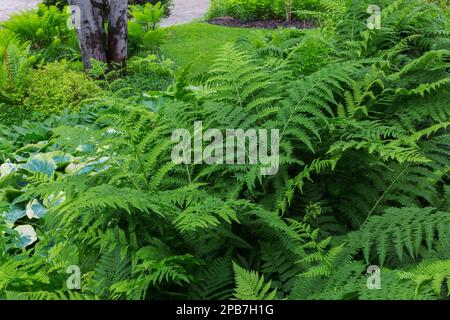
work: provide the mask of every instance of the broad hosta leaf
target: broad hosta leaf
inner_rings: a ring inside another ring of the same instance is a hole
[[[48,210],[37,200],[35,199],[29,203],[28,204],[26,208],[26,214],[29,219],[37,218],[38,219],[43,217],[47,212]]]
[[[13,173],[17,170],[17,165],[14,164],[8,161],[7,161],[0,166],[0,179],[1,179],[8,176]]]
[[[84,163],[72,163],[66,167],[65,172],[71,174],[75,174],[79,175],[88,174],[94,172],[101,172],[108,169],[110,166],[106,165],[102,165],[105,164],[111,158],[107,157],[103,157],[95,161],[92,161]]]
[[[26,211],[18,207],[12,206],[9,211],[3,213],[4,218],[6,223],[12,225],[19,219],[25,216],[26,215]]]
[[[96,151],[96,146],[93,144],[82,144],[84,145],[80,145],[76,148],[76,152],[77,151],[81,153],[92,153]]]
[[[54,173],[57,167],[57,166],[53,158],[47,154],[39,154],[37,155],[32,157],[26,164],[22,165],[22,169],[24,169],[32,173],[39,173],[47,175],[49,177],[53,176]]]
[[[59,194],[55,196],[56,195],[52,194],[45,198],[43,202],[43,205],[48,208],[56,206],[65,201],[66,199],[64,192],[59,192]]]
[[[33,144],[28,144],[21,148],[16,151],[18,153],[30,153],[28,154],[36,153],[42,150],[48,145],[48,141],[40,141],[40,142]]]
[[[36,232],[32,226],[30,225],[22,225],[15,228],[13,229],[19,233],[19,238],[17,242],[17,246],[23,248],[28,246],[32,244],[37,241],[37,237]]]
[[[51,157],[57,166],[63,166],[69,164],[72,160],[73,162],[73,158],[72,156],[61,151],[56,151],[54,152],[46,153],[45,156],[47,157]]]

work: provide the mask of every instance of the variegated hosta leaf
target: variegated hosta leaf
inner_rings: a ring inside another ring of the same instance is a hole
[[[79,175],[88,174],[92,172],[97,172],[95,173],[101,172],[108,169],[110,166],[107,165],[101,166],[111,159],[108,157],[103,157],[95,161],[93,161],[82,163],[72,163],[66,167],[65,171],[69,174],[75,174]]]
[[[28,144],[21,148],[16,151],[17,154],[17,152],[22,153],[26,153],[31,154],[36,153],[42,150],[48,145],[48,141],[40,141],[40,142],[33,144]]]
[[[35,199],[29,203],[28,204],[26,208],[26,214],[29,219],[33,219],[34,218],[39,219],[43,217],[47,212],[48,210],[37,200]]]
[[[73,161],[73,157],[72,156],[61,151],[53,151],[55,152],[51,152],[44,154],[46,158],[47,157],[51,157],[57,166],[63,166],[68,164]]]
[[[82,144],[84,145],[80,145],[76,148],[76,152],[77,151],[81,153],[91,153],[96,151],[96,146],[93,144]]]
[[[11,207],[9,211],[5,212],[2,213],[5,219],[5,221],[7,224],[12,226],[17,220],[25,216],[26,215],[26,211],[18,207],[14,207],[16,206],[12,207]]]
[[[13,229],[18,232],[19,236],[19,238],[16,244],[18,247],[23,248],[28,246],[32,244],[37,241],[37,235],[35,229],[30,225],[22,225],[15,228]]]
[[[65,193],[61,191],[56,196],[53,194],[50,195],[44,199],[43,204],[44,206],[48,208],[53,207],[58,205],[66,200]]]
[[[7,161],[0,166],[0,179],[10,175],[10,174],[14,173],[17,169],[17,165]]]
[[[27,163],[21,166],[21,168],[33,173],[39,173],[47,175],[49,177],[53,176],[54,173],[57,167],[57,165],[51,155],[45,154],[40,154],[33,156]]]

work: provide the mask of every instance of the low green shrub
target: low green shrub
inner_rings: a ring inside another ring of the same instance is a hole
[[[48,6],[56,6],[61,9],[68,3],[67,0],[44,0],[43,3]]]
[[[129,5],[144,5],[148,3],[155,5],[155,4],[160,3],[163,5],[164,5],[165,11],[166,16],[168,16],[173,6],[173,0],[129,0]]]
[[[29,71],[31,58],[30,57],[28,48],[22,48],[10,42],[8,45],[4,47],[0,46],[0,102],[11,104],[17,103],[21,101],[23,97],[24,91],[28,81],[27,76]]]
[[[66,108],[73,110],[77,110],[83,100],[91,98],[98,94],[102,91],[94,81],[83,73],[69,69],[68,63],[62,63],[54,63],[46,65],[44,68],[33,71],[30,75],[30,84],[26,91],[26,97],[23,104],[26,109],[36,111],[42,112],[46,114],[55,113],[60,113]]]
[[[271,0],[233,0],[231,7],[231,14],[241,19],[246,21],[250,20],[265,19],[269,19],[276,15],[277,8],[275,2]]]
[[[13,105],[2,103],[0,103],[0,124],[8,126],[15,125],[21,125],[23,121],[43,121],[47,116],[46,114],[36,111],[31,111],[24,108],[20,105]]]
[[[159,91],[166,90],[172,82],[173,84],[174,76],[172,69],[172,61],[166,60],[160,62],[155,54],[144,57],[133,57],[128,62],[126,72],[127,76],[114,81],[111,85],[112,91],[124,97],[136,96],[141,97],[144,92],[153,91]]]
[[[145,6],[135,5],[130,6],[130,14],[131,18],[128,23],[129,39],[129,52],[131,56],[142,51],[156,53],[165,40],[165,34],[158,28],[163,19],[165,7],[159,1],[157,4],[153,5],[149,3],[145,4]]]
[[[209,18],[213,18],[225,16],[230,16],[245,21],[276,19],[286,19],[285,5],[288,3],[283,0],[212,0],[211,6],[208,14]],[[292,8],[295,17],[295,10],[309,9],[309,11],[318,7],[318,0],[292,0]]]
[[[71,58],[78,55],[78,46],[75,31],[68,28],[67,23],[70,16],[69,12],[65,10],[61,11],[55,6],[48,7],[40,3],[37,10],[30,10],[13,15],[6,21],[0,24],[2,27],[10,31],[16,35],[17,39],[24,43],[29,42],[32,50],[38,52],[41,60],[48,61],[52,61],[64,58]]]
[[[130,0],[128,1],[129,5],[143,5],[147,3],[155,4],[159,2],[163,5],[165,6],[165,14],[168,15],[170,14],[170,9],[172,8],[173,4],[173,0]],[[44,0],[44,4],[48,6],[56,6],[61,9],[66,5],[67,5],[67,0]]]

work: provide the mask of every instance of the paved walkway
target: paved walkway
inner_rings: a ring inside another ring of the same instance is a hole
[[[41,2],[41,0],[0,0],[0,21],[2,21],[7,20],[9,16],[13,13],[22,11],[23,10],[32,9],[36,7],[39,2]]]
[[[204,16],[208,9],[210,0],[174,0],[174,7],[172,11],[172,15],[162,23],[162,26],[167,26],[191,22],[193,20],[201,18]],[[0,21],[6,20],[12,13],[34,8],[42,0],[0,0]]]
[[[167,26],[186,23],[193,21],[193,20],[203,18],[209,7],[210,0],[174,0],[174,7],[171,16],[164,21],[163,20],[162,26]]]

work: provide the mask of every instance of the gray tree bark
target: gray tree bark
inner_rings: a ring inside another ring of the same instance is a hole
[[[110,0],[109,3],[108,32],[108,45],[109,61],[120,66],[124,65],[127,55],[128,27],[128,0]]]
[[[127,55],[128,27],[128,0],[68,0],[69,5],[74,6],[78,6],[80,15],[80,24],[77,30],[77,35],[83,62],[85,69],[91,69],[91,58],[106,63],[112,63],[116,65],[123,66],[125,63]],[[108,20],[108,33],[106,33],[105,28],[106,17]]]

